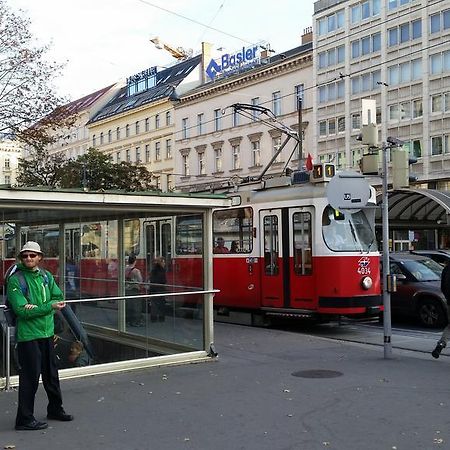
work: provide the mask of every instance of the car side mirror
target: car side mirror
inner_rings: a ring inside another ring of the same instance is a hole
[[[405,278],[407,278],[405,274],[397,274],[395,275],[397,280],[399,281],[403,281],[407,279]]]

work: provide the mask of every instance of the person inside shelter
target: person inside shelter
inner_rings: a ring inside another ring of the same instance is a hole
[[[218,237],[216,242],[216,246],[213,251],[214,254],[225,254],[229,253],[229,251],[228,247],[225,246],[225,242],[223,238],[224,237]]]

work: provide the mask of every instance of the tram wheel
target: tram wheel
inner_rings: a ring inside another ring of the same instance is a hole
[[[445,326],[447,321],[447,315],[442,305],[435,299],[429,298],[425,298],[420,301],[418,308],[418,315],[420,322],[423,326],[435,328],[439,328]]]

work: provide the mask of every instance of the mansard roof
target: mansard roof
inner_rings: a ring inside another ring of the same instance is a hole
[[[119,91],[88,123],[94,123],[102,120],[111,117],[156,101],[164,98],[168,98],[174,92],[176,88],[201,62],[201,54],[173,66],[156,73],[156,83],[154,87],[142,92],[129,96],[127,94],[127,86],[122,87]]]
[[[115,85],[113,84],[81,98],[73,101],[63,106],[64,110],[70,114],[74,114],[82,112],[90,107],[106,93]]]

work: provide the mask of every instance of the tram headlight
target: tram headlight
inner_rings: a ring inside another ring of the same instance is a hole
[[[372,287],[373,283],[373,282],[371,278],[372,277],[366,276],[361,280],[361,285],[363,289],[368,290]]]

